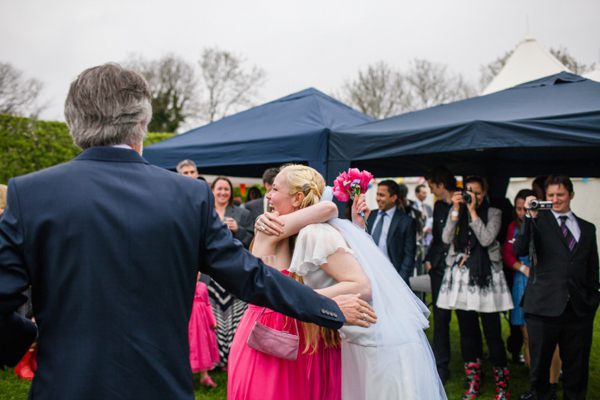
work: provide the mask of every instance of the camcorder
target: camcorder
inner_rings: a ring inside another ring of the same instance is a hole
[[[526,209],[529,210],[535,210],[539,211],[546,210],[551,210],[552,208],[552,201],[545,201],[539,200],[535,199],[537,200],[531,200],[530,203],[530,207]]]

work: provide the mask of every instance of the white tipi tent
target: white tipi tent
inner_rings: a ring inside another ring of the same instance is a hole
[[[597,64],[594,70],[593,70],[588,73],[583,75],[585,78],[599,82],[600,82],[600,64]]]
[[[564,71],[572,72],[566,67],[546,49],[538,43],[536,39],[528,33],[514,51],[498,74],[492,80],[483,91],[482,95],[493,93],[527,82]]]

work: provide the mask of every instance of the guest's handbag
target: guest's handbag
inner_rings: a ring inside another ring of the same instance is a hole
[[[249,347],[266,354],[290,361],[296,360],[298,354],[299,342],[299,336],[286,332],[273,329],[258,322],[266,309],[263,309],[254,324],[247,341]],[[296,328],[296,332],[298,332],[297,320],[293,319]]]

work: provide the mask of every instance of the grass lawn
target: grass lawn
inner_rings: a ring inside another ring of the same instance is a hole
[[[451,371],[451,376],[445,386],[449,400],[461,399],[464,388],[464,375],[460,353],[458,324],[454,314],[451,326],[451,337],[452,355],[450,367]],[[594,336],[590,361],[588,400],[600,399],[600,311],[594,322]],[[8,368],[4,371],[0,371],[0,400],[22,400],[27,398],[30,382],[21,380],[14,376],[12,369]],[[196,399],[217,400],[226,400],[226,392],[227,376],[225,372],[219,371],[212,371],[211,375],[213,379],[219,386],[215,388],[207,388],[199,386],[199,378],[197,374],[194,378]],[[529,371],[526,366],[511,365],[511,380],[510,384],[511,398],[517,400],[518,396],[529,388],[528,375]],[[479,398],[483,400],[494,399],[495,389],[492,367],[486,356],[488,350],[484,348],[484,361],[483,366],[485,373],[484,383]],[[503,332],[504,338],[508,338],[509,330],[508,323],[503,321]],[[559,383],[559,398],[562,398],[562,388]],[[427,332],[431,338],[432,332],[432,327]]]

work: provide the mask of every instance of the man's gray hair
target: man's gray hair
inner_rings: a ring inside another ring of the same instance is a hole
[[[185,166],[192,166],[196,171],[197,169],[196,165],[193,160],[187,159],[180,161],[176,167],[176,169],[177,173],[181,173],[182,168]]]
[[[65,104],[65,117],[72,136],[76,145],[84,149],[94,146],[107,146],[120,144],[135,145],[142,142],[152,115],[151,96],[151,90],[145,78],[138,72],[126,69],[115,63],[108,63],[103,65],[88,69],[82,72],[71,85]]]

